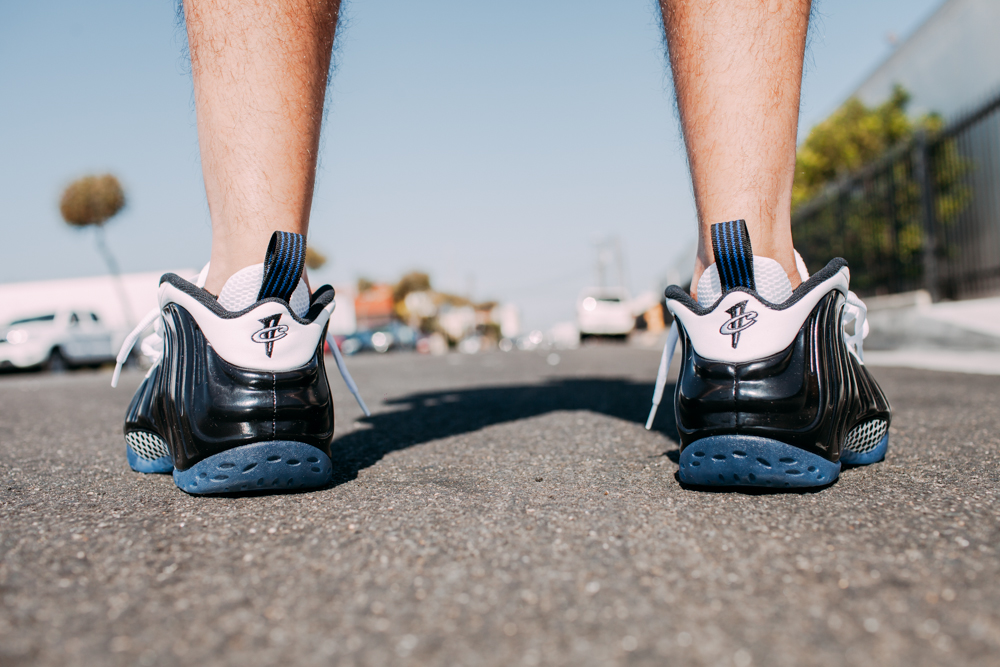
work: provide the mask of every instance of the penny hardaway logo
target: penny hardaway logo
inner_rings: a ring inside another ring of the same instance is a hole
[[[274,342],[287,336],[289,327],[286,325],[279,325],[278,323],[281,317],[281,313],[269,316],[258,320],[264,325],[263,328],[253,333],[251,338],[254,342],[265,344],[265,352],[268,357],[272,357]]]
[[[741,332],[748,328],[756,323],[758,315],[757,311],[745,311],[748,301],[743,301],[724,311],[730,315],[730,319],[723,324],[720,329],[720,334],[732,336],[732,347],[736,348],[740,338]]]

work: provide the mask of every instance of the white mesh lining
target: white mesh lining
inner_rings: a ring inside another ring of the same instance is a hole
[[[144,459],[153,461],[170,454],[165,443],[160,437],[155,434],[144,431],[136,431],[125,434],[126,442],[139,457]]]
[[[887,424],[884,420],[878,419],[874,419],[864,423],[854,428],[848,435],[845,442],[844,449],[861,454],[866,453],[874,449],[879,443],[885,435],[887,428]]]
[[[698,282],[697,289],[697,300],[699,304],[704,307],[709,307],[721,297],[721,286],[717,264],[713,263],[703,273]]]
[[[755,255],[753,259],[754,267],[754,279],[757,293],[763,298],[775,304],[780,304],[790,298],[792,291],[791,284],[784,270],[778,262],[769,258]],[[721,297],[722,293],[717,264],[713,263],[702,275],[698,282],[697,291],[697,302],[704,307],[709,307]]]
[[[246,267],[231,276],[224,285],[218,297],[218,304],[230,312],[237,312],[253,305],[257,300],[264,274],[264,263]],[[302,317],[308,311],[310,302],[308,289],[305,285],[305,281],[300,280],[290,299],[290,306],[293,312]]]

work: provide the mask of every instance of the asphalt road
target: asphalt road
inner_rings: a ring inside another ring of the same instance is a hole
[[[883,464],[845,471],[837,484],[817,492],[763,495],[683,489],[677,481],[670,409],[663,411],[653,432],[643,430],[658,353],[620,347],[596,347],[566,353],[552,366],[543,352],[433,358],[408,355],[352,358],[350,366],[376,414],[365,421],[338,378],[331,379],[338,401],[338,479],[329,489],[297,494],[202,498],[185,495],[165,476],[142,476],[127,469],[121,432],[122,414],[141,375],[132,373],[113,391],[107,373],[0,376],[0,665],[403,664],[454,665],[995,665],[1000,663],[1000,503],[1000,377],[875,369],[895,409],[889,456]]]

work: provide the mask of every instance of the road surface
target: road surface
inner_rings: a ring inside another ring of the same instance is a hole
[[[590,665],[995,665],[1000,663],[1000,435],[1000,377],[875,368],[895,410],[889,457],[883,464],[845,471],[837,484],[816,492],[769,495],[684,489],[678,484],[671,409],[662,410],[654,432],[643,430],[659,353],[615,345],[558,353],[522,352],[424,357],[413,355],[361,356],[347,360],[376,415],[365,420],[337,376],[331,379],[337,401],[337,480],[332,487],[308,493],[203,498],[184,495],[167,476],[142,476],[127,469],[121,432],[123,412],[142,375],[131,373],[112,391],[109,372],[0,376],[0,662],[4,665]]]

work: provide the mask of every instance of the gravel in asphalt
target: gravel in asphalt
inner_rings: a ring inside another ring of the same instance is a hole
[[[413,355],[361,356],[347,360],[375,415],[365,420],[337,377],[331,379],[337,402],[337,478],[331,487],[312,492],[241,497],[189,497],[167,476],[139,476],[125,464],[121,418],[142,374],[125,374],[118,390],[110,389],[108,372],[0,376],[0,665],[374,665],[397,664],[456,665],[995,665],[1000,663],[1000,602],[997,495],[1000,479],[1000,377],[881,368],[875,370],[895,409],[888,459],[871,467],[846,470],[838,483],[816,492],[769,494],[700,491],[679,486],[671,409],[662,410],[652,433],[643,430],[659,353],[610,345],[557,353],[520,352],[424,357]]]

